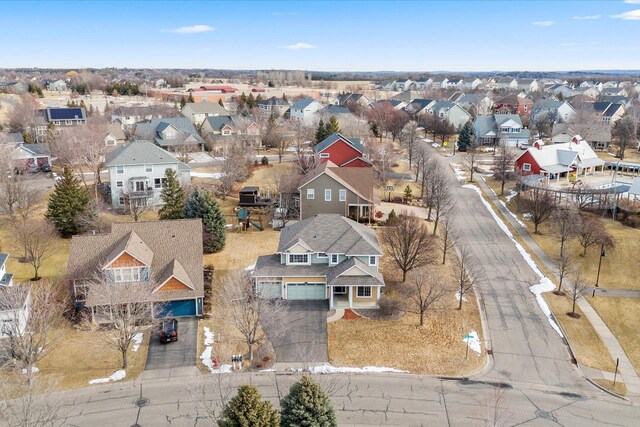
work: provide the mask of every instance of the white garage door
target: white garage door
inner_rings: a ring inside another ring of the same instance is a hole
[[[322,283],[289,283],[287,286],[287,299],[292,300],[322,300],[326,299],[326,285]]]

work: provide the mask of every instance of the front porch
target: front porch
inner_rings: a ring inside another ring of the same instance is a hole
[[[338,308],[378,308],[377,302],[381,295],[382,291],[381,286],[328,286],[329,294],[329,309]]]

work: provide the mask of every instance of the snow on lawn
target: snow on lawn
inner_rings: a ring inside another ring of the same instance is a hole
[[[502,230],[512,241],[521,255],[527,263],[534,271],[540,279],[539,283],[528,288],[535,296],[538,304],[543,312],[546,316],[553,329],[562,337],[564,337],[558,325],[554,319],[548,306],[541,294],[555,289],[555,285],[544,275],[530,255],[515,239],[513,235],[502,220],[495,212],[488,201],[483,197],[480,188],[470,184],[462,186],[473,190],[479,195],[480,199],[492,216],[497,224]]]
[[[432,145],[431,143],[432,147],[437,148],[439,148],[441,145],[437,143],[432,143]]]
[[[39,369],[37,367],[33,366],[31,369],[32,374],[33,373],[35,373],[39,372]],[[20,371],[24,374],[27,374],[27,370],[28,369],[24,368]]]
[[[223,175],[223,173],[216,173],[198,172],[192,171],[190,174],[191,177],[201,178],[220,179]]]
[[[319,374],[347,373],[382,373],[386,372],[399,373],[407,373],[408,371],[399,370],[394,368],[384,367],[369,366],[365,366],[361,368],[351,367],[335,367],[331,365],[327,364],[321,365],[308,368],[310,373]]]
[[[499,199],[499,203],[501,203],[507,211],[515,220],[518,224],[524,228],[527,228],[525,223],[520,220],[513,212],[509,210],[504,201],[500,200]]]
[[[222,365],[216,368],[213,361],[212,354],[213,347],[214,341],[214,334],[206,325],[203,329],[205,338],[204,341],[205,348],[200,357],[202,362],[209,370],[212,374],[219,373],[231,373],[232,369],[232,365]]]
[[[513,190],[510,190],[509,194],[505,196],[505,200],[508,202],[515,196],[517,195],[517,192]]]
[[[455,295],[456,301],[460,301],[460,293],[458,290]],[[467,302],[468,300],[464,295],[462,298],[463,302]]]
[[[143,333],[138,333],[134,335],[133,340],[134,344],[132,348],[133,353],[134,352],[137,352],[139,348],[142,343],[143,339]]]
[[[205,326],[203,329],[205,338],[204,343],[205,346],[210,346],[214,344],[214,333],[210,331],[210,329],[209,328]]]
[[[115,372],[110,376],[106,378],[95,379],[89,381],[89,384],[98,384],[107,383],[113,381],[118,381],[124,379],[126,376],[126,372],[123,370],[119,370]]]
[[[463,341],[467,344],[470,349],[479,354],[481,353],[481,343],[478,334],[475,330],[473,330],[466,335],[471,338],[468,338],[463,339]]]
[[[255,263],[250,265],[245,268],[245,271],[253,271],[255,269],[256,265]]]

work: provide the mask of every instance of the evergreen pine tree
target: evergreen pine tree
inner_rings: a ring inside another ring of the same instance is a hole
[[[189,92],[188,102],[190,103],[194,103],[195,102],[193,97],[193,93],[191,92]]]
[[[197,188],[188,196],[182,212],[182,218],[201,218],[203,223],[203,247],[205,253],[212,253],[221,250],[225,244],[225,229],[226,221],[218,203],[215,199],[210,191]]]
[[[244,385],[238,388],[238,394],[232,398],[223,410],[222,417],[218,422],[219,427],[278,427],[280,424],[279,415],[270,402],[262,400],[259,392],[255,387],[248,385]]]
[[[328,136],[334,133],[337,133],[341,131],[338,121],[336,117],[337,116],[332,115],[329,121],[326,125],[326,135]]]
[[[252,93],[250,93],[248,98],[247,99],[247,105],[249,109],[253,109],[257,104],[255,99]]]
[[[256,105],[261,101],[263,100],[262,96],[259,94],[258,94],[255,99],[256,101]]]
[[[186,100],[185,100],[184,96],[181,96],[180,105],[181,110],[186,104]]]
[[[182,213],[185,202],[185,193],[174,170],[169,168],[165,172],[166,182],[164,185],[160,196],[164,204],[158,214],[159,219],[164,220],[178,219],[182,218]]]
[[[283,93],[282,98],[283,101],[288,102],[288,101],[287,97],[285,93]]]
[[[218,102],[218,104],[224,108],[224,105],[222,99],[220,98]]]
[[[55,183],[55,187],[53,192],[49,198],[47,212],[46,210],[45,217],[52,221],[61,236],[66,237],[79,233],[81,229],[78,219],[81,215],[86,214],[90,212],[90,197],[88,192],[74,175],[69,167],[65,166],[59,180]]]
[[[404,196],[407,200],[408,199],[412,198],[412,190],[410,186],[408,185],[407,185],[404,190]]]
[[[281,401],[281,424],[286,427],[291,426],[305,426],[330,427],[337,426],[336,416],[332,405],[328,395],[323,389],[308,376],[304,375],[300,381],[292,385],[288,395]]]
[[[475,136],[475,132],[471,121],[467,121],[459,133],[458,142],[458,151],[466,152],[468,147],[473,144],[473,140]]]
[[[320,119],[315,135],[315,140],[316,144],[320,143],[322,141],[328,136],[326,126],[323,120],[324,119]]]

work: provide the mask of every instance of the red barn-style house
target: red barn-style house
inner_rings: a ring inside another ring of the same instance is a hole
[[[339,133],[334,133],[326,138],[315,146],[314,150],[319,156],[321,162],[329,161],[340,167],[372,167],[371,162],[364,157],[364,149],[361,140],[357,138],[347,138]]]
[[[568,180],[573,176],[592,174],[597,170],[601,170],[605,162],[598,157],[589,144],[578,135],[575,135],[570,142],[565,143],[545,145],[543,141],[538,140],[515,160],[515,169],[522,175],[540,175],[552,179],[566,178]]]

